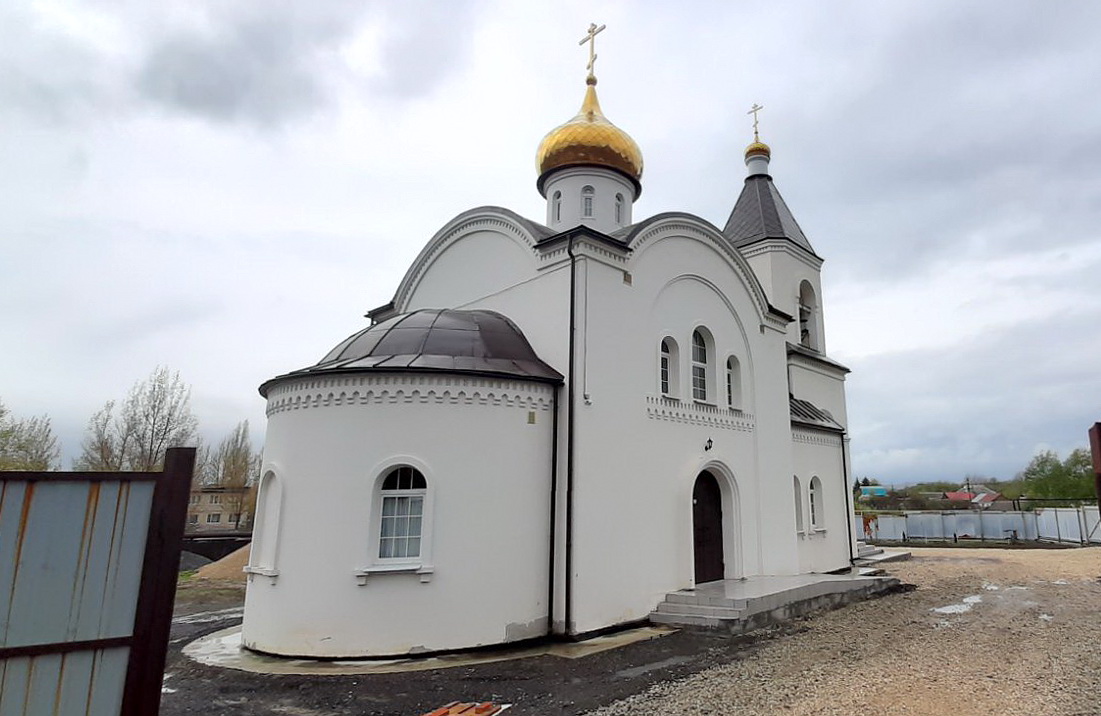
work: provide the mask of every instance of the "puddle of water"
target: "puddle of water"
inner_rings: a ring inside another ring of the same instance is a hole
[[[1053,616],[1042,612],[1039,616],[1039,619],[1046,622],[1051,622],[1054,618]]]
[[[1052,582],[1052,584],[1059,585],[1067,585],[1070,583],[1066,580],[1059,579],[1061,580],[1056,580]]]
[[[987,591],[997,591],[1001,588],[998,585],[989,583],[984,583],[982,586],[983,589]]]
[[[947,605],[942,607],[934,608],[930,611],[941,614],[960,614],[968,612],[972,609],[974,604],[982,602],[982,597],[978,595],[972,595],[964,598],[961,603]]]

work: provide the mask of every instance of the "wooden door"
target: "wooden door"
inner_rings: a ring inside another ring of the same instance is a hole
[[[711,473],[704,471],[697,477],[693,492],[693,517],[695,580],[696,584],[700,584],[723,579],[725,574],[724,569],[721,492],[717,481]]]

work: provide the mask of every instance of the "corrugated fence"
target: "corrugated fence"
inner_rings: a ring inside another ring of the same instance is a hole
[[[111,716],[156,713],[163,670],[166,641],[194,451],[188,448],[182,456],[169,451],[168,464],[186,462],[164,473],[0,473],[0,716]]]
[[[855,528],[858,538],[866,541],[951,540],[958,538],[1005,540],[1015,538],[1023,540],[1039,540],[1077,544],[1101,544],[1101,519],[1098,506],[1085,506],[1077,508],[1042,508],[1031,511],[914,511],[898,515],[888,514],[856,513]]]

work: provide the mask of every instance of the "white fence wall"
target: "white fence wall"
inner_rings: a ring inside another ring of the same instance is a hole
[[[1040,540],[1079,544],[1101,544],[1101,518],[1097,505],[1075,508],[1043,508],[1031,511],[915,511],[897,515],[877,515],[857,513],[855,519],[855,529],[858,539],[869,541],[938,540],[951,540],[958,538],[1004,540],[1014,537],[1023,540]]]

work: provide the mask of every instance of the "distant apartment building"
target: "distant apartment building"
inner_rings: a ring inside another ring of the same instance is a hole
[[[190,494],[186,532],[238,531],[252,529],[253,507],[251,500],[251,487],[193,486]]]

